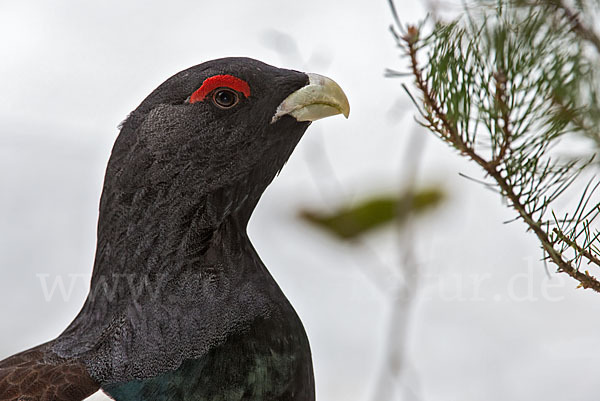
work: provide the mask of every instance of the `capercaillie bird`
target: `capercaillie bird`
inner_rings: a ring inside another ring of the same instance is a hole
[[[0,401],[80,401],[100,389],[118,401],[147,400],[159,401],[174,400],[261,400],[314,401],[314,382],[310,346],[300,319],[255,251],[246,232],[248,221],[264,190],[279,172],[312,121],[337,114],[349,115],[349,101],[336,82],[323,76],[281,69],[247,58],[226,58],[206,62],[175,74],[151,93],[123,122],[108,163],[100,204],[96,250],[90,292],[78,316],[56,339],[0,361]]]

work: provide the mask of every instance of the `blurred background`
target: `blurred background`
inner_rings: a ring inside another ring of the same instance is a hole
[[[323,74],[333,78],[346,90],[352,109],[349,121],[337,116],[312,125],[283,171],[265,193],[250,223],[249,232],[259,253],[301,316],[312,344],[319,401],[450,400],[597,400],[597,373],[600,366],[600,297],[591,291],[575,290],[576,283],[544,268],[538,244],[521,223],[502,224],[513,217],[495,194],[458,175],[480,176],[479,171],[413,122],[413,106],[399,84],[403,81],[384,77],[385,68],[402,69],[406,66],[388,30],[392,20],[387,1],[334,1],[330,0],[226,2],[171,1],[85,2],[0,1],[0,359],[57,336],[79,311],[87,292],[93,259],[98,204],[105,166],[120,123],[159,83],[180,70],[210,59],[227,56],[249,56],[274,65]],[[344,240],[312,223],[355,204],[369,208],[368,200],[401,196],[408,191],[432,195],[422,213]],[[404,24],[424,18],[428,5],[401,0],[395,3]]]

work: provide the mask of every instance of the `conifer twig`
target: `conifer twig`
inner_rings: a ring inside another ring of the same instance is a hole
[[[445,139],[483,168],[489,176],[493,178],[500,187],[503,195],[509,199],[513,208],[517,211],[523,220],[539,239],[543,248],[548,255],[551,261],[555,263],[560,271],[565,273],[577,280],[583,288],[590,288],[600,293],[600,282],[594,277],[586,273],[582,273],[569,264],[555,248],[547,233],[543,231],[539,223],[533,220],[532,216],[526,211],[525,207],[520,201],[518,196],[510,185],[500,174],[496,168],[497,160],[487,161],[464,142],[454,127],[449,121],[447,116],[441,111],[441,107],[436,103],[426,83],[421,76],[417,62],[417,51],[410,38],[405,37],[411,62],[411,66],[417,86],[423,96],[426,106],[433,111],[430,122],[434,126],[438,126],[433,118],[437,118],[443,127],[442,131],[445,135]],[[409,27],[409,32],[417,28]]]
[[[547,58],[555,56],[550,49],[538,59],[536,53],[522,64],[528,68],[540,62],[546,63],[529,75],[515,64],[523,60],[510,51],[536,51],[519,49],[520,41],[508,39],[512,28],[483,26],[469,41],[465,53],[461,53],[464,42],[456,23],[445,26],[437,24],[435,33],[422,40],[420,28],[408,25],[403,34],[396,36],[409,60],[409,68],[420,96],[419,100],[411,95],[423,120],[422,124],[482,168],[520,218],[537,237],[547,258],[557,266],[559,272],[565,273],[579,282],[579,287],[600,291],[600,281],[587,271],[579,271],[579,261],[583,257],[590,263],[600,266],[596,242],[600,234],[591,235],[589,225],[598,213],[583,213],[593,192],[583,194],[575,218],[561,220],[563,224],[571,224],[570,235],[566,235],[558,227],[549,232],[550,222],[544,217],[552,202],[565,191],[588,164],[575,161],[559,164],[546,155],[554,142],[565,133],[577,128],[582,109],[571,101],[563,102],[561,97],[567,90],[576,91],[579,77],[567,75],[564,66],[579,62],[572,54],[557,54],[553,64]],[[475,137],[478,126],[471,127],[472,120],[485,124],[490,135],[490,152],[482,153]],[[520,28],[534,36],[543,30],[544,17],[534,11],[528,25]],[[427,67],[422,67],[418,61],[418,52],[431,45]],[[482,59],[488,60],[491,54],[496,60],[495,67],[483,65]],[[565,254],[566,249],[575,249],[576,257],[569,260]],[[549,46],[541,39],[538,53],[543,53]],[[575,238],[582,234],[587,237],[582,247]],[[478,35],[486,37],[488,42],[478,43]],[[493,82],[492,87],[487,87],[485,82]],[[478,115],[471,111],[478,106]],[[477,52],[484,47],[484,55]]]

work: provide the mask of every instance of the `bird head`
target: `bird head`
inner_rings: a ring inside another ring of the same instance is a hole
[[[324,76],[277,68],[249,58],[225,58],[207,62],[177,73],[154,90],[127,119],[114,146],[106,177],[105,195],[116,194],[132,201],[157,196],[174,200],[190,198],[217,197],[226,211],[239,211],[247,219],[263,191],[283,166],[310,123],[321,118],[338,114],[349,115],[349,105],[345,94],[335,82]]]

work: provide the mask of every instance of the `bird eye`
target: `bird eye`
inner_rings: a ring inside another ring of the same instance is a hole
[[[213,97],[213,103],[218,107],[223,109],[227,109],[232,107],[236,105],[239,101],[239,95],[234,91],[227,89],[219,89],[214,92]]]

